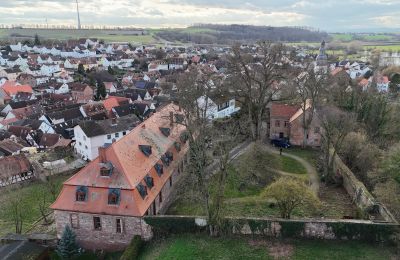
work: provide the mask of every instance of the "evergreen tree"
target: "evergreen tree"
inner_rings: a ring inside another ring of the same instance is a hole
[[[34,45],[39,46],[37,45],[41,45],[41,44],[38,34],[35,34],[34,43]]]
[[[103,82],[98,82],[97,87],[97,91],[96,96],[98,100],[99,100],[106,97],[107,93],[106,92],[106,88]]]
[[[76,237],[69,225],[66,225],[66,226],[63,232],[62,237],[58,245],[56,250],[57,254],[62,258],[60,259],[72,259],[80,254],[80,249],[77,243],[76,242]]]
[[[85,73],[84,67],[83,64],[80,63],[78,66],[78,73],[82,75],[86,74]]]
[[[114,75],[115,71],[114,70],[111,66],[108,66],[108,72],[112,75]]]

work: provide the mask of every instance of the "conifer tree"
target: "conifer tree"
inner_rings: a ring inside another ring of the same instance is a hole
[[[69,225],[66,225],[66,226],[63,232],[62,237],[58,245],[56,250],[57,254],[62,258],[60,259],[72,259],[80,254],[80,249],[77,243],[76,242],[76,237]]]

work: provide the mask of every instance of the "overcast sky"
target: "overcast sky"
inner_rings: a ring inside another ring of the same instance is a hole
[[[99,0],[80,0],[81,22],[85,25],[105,25],[151,27],[182,27],[197,23],[251,24],[256,25],[289,26],[309,26],[330,32],[341,31],[361,31],[373,29],[395,29],[400,28],[400,0],[100,0]],[[30,0],[0,0],[0,24],[44,24],[47,17],[49,24],[63,24],[76,25],[76,11],[75,0],[54,0],[50,1]]]

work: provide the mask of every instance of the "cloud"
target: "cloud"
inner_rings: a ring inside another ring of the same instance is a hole
[[[196,0],[80,0],[81,21],[84,25],[108,25],[150,27],[186,26],[196,23],[228,23],[281,26],[307,26],[332,31],[342,31],[367,28],[392,28],[399,25],[398,14],[393,14],[393,10],[400,10],[400,0],[394,0],[295,0]],[[43,24],[46,18],[50,24],[61,24],[76,25],[76,8],[74,0],[18,0],[8,1],[0,0],[0,23],[7,24]]]

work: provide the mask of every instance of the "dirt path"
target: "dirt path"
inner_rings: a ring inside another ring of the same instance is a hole
[[[309,177],[310,183],[311,188],[316,195],[318,195],[318,193],[320,186],[320,180],[317,172],[314,166],[304,159],[298,156],[284,152],[283,151],[282,155],[293,159],[297,161],[303,165],[306,169]],[[272,153],[280,155],[279,154],[279,150],[277,150],[273,148],[268,145],[264,145],[263,147]],[[293,176],[293,174],[280,171],[278,172],[280,174]]]

